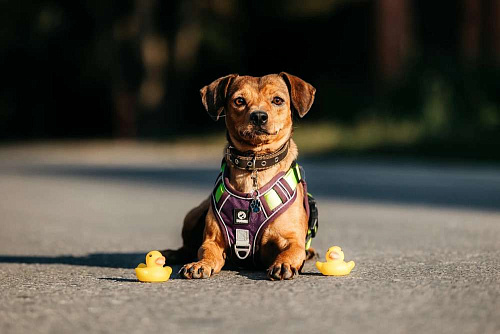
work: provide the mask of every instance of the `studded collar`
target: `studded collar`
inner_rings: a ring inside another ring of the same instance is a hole
[[[259,171],[267,169],[278,163],[284,159],[288,153],[290,140],[288,140],[281,148],[274,152],[269,154],[263,155],[256,155],[255,152],[246,152],[244,153],[237,150],[231,144],[227,147],[225,155],[228,162],[232,165],[239,169],[251,171]]]

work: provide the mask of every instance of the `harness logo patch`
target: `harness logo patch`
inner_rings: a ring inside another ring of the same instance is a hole
[[[238,209],[234,209],[233,219],[233,223],[236,224],[247,224],[249,223],[248,219],[249,215],[249,211],[247,210]]]

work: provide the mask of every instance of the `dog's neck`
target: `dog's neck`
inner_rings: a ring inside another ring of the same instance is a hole
[[[290,167],[294,160],[296,160],[298,155],[298,150],[296,145],[292,139],[290,139],[288,153],[284,159],[267,169],[263,170],[257,172],[257,187],[260,188],[266,184],[278,173],[282,171],[286,172]],[[229,179],[234,188],[240,192],[249,193],[253,192],[254,188],[254,184],[252,176],[255,175],[252,171],[232,167],[230,162],[226,161],[227,165],[229,168]],[[266,151],[265,153],[271,153]]]

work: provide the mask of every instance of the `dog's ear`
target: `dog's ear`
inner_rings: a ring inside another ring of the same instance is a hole
[[[202,88],[200,91],[202,103],[210,116],[215,120],[218,120],[224,108],[229,86],[238,75],[239,74],[231,74],[220,78],[216,80],[210,84]]]
[[[311,85],[303,80],[293,75],[291,75],[285,72],[282,72],[278,75],[283,78],[288,87],[290,94],[292,105],[297,112],[301,118],[309,111],[314,101],[316,89]]]

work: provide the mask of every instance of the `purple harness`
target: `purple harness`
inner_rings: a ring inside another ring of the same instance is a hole
[[[234,263],[239,266],[247,266],[252,263],[255,265],[255,255],[258,250],[261,233],[270,222],[288,209],[297,197],[297,185],[302,182],[304,189],[304,206],[309,218],[309,206],[307,194],[307,187],[305,181],[302,177],[301,167],[294,162],[287,172],[280,172],[268,183],[253,194],[239,192],[232,187],[228,180],[225,161],[223,163],[212,194],[212,202],[215,216],[224,235],[226,243],[226,247],[231,249],[231,257]]]

